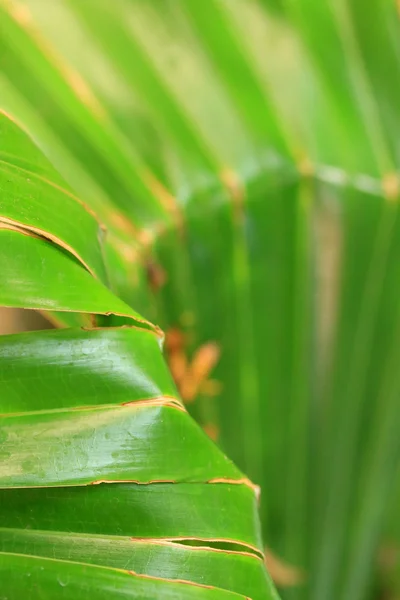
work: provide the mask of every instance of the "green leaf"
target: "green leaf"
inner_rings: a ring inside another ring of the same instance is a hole
[[[258,490],[226,457],[191,418],[181,402],[162,355],[162,332],[111,291],[129,269],[128,252],[136,249],[127,243],[132,226],[120,220],[102,225],[71,191],[18,126],[6,114],[1,115],[2,152],[9,164],[0,169],[0,247],[2,267],[1,305],[42,310],[66,326],[86,323],[86,327],[17,334],[0,337],[0,508],[2,528],[0,559],[1,593],[10,599],[28,598],[87,597],[88,593],[98,598],[247,598],[250,587],[253,600],[278,597],[265,570],[257,507]],[[105,544],[117,549],[117,564],[109,552],[100,551]],[[148,286],[145,264],[137,273]],[[101,557],[93,556],[97,539]],[[33,534],[31,538],[22,538],[27,530]],[[82,551],[72,556],[78,544]]]
[[[86,598],[89,591],[94,590],[97,598],[102,599],[110,598],[110,594],[115,598],[130,598],[151,599],[159,597],[182,600],[186,598],[203,599],[239,600],[245,596],[230,592],[187,582],[177,583],[147,576],[140,576],[128,571],[114,569],[37,557],[16,555],[9,553],[1,556],[0,565],[0,570],[3,580],[3,592],[10,598],[15,598],[32,593],[39,594],[44,599],[51,599],[61,595],[65,598]]]
[[[104,233],[93,212],[80,201],[65,185],[57,173],[50,166],[25,134],[5,114],[0,114],[0,134],[2,141],[2,150],[0,166],[3,185],[1,191],[2,198],[0,223],[9,224],[44,237],[50,240],[73,255],[92,273],[104,281],[105,275],[99,237]],[[42,201],[44,195],[48,200],[44,206]]]
[[[79,197],[99,216],[93,221],[83,214],[88,230],[100,220],[108,232],[95,240],[92,233],[83,237],[54,210],[42,215],[40,240],[11,202],[5,218],[16,222],[18,231],[0,231],[6,266],[3,304],[56,310],[55,318],[64,325],[95,324],[103,326],[142,322],[130,305],[147,319],[180,337],[179,348],[167,347],[170,365],[201,366],[189,410],[245,472],[260,486],[264,542],[286,561],[305,572],[304,584],[282,594],[290,599],[359,600],[372,596],[378,571],[375,562],[392,489],[398,486],[399,443],[398,378],[399,330],[399,216],[398,87],[400,24],[394,1],[326,0],[251,0],[194,2],[118,0],[111,2],[60,0],[49,2],[1,2],[2,106],[23,124]],[[126,372],[117,360],[114,400],[99,400],[108,368],[93,362],[75,373],[77,393],[65,387],[57,413],[47,416],[54,430],[65,417],[76,428],[86,417],[73,414],[76,405],[109,418],[102,431],[119,426],[117,414],[139,415],[139,405],[120,407],[127,391]],[[252,495],[245,484],[203,484],[195,478],[196,456],[184,456],[174,470],[194,469],[186,483],[132,486],[144,507],[158,488],[164,499],[178,490],[202,490],[202,502],[229,504],[237,522],[229,535],[215,519],[200,535],[213,539],[212,528],[232,543],[260,549],[260,534],[250,536],[248,527],[232,535],[245,510],[238,498],[229,502],[230,494]],[[135,343],[119,328],[81,334],[85,345],[97,335],[105,356],[125,347],[129,356]],[[178,420],[185,414],[176,407],[150,405],[153,398],[178,394],[153,370],[146,411],[165,411]],[[23,415],[6,416],[11,438],[32,425],[21,393],[14,401]],[[43,407],[52,403],[52,390],[66,374],[41,364],[43,381],[52,382],[43,398]],[[77,494],[98,494],[103,502],[103,486],[78,488]],[[53,478],[58,467],[45,462],[45,449],[39,459]],[[82,429],[80,442],[96,447],[96,440]],[[45,165],[46,178],[68,190]],[[76,329],[60,339],[79,344]],[[179,506],[181,513],[212,517],[196,510]],[[38,531],[46,530],[44,517],[37,509]],[[92,377],[95,369],[97,383],[83,384],[79,377]],[[256,597],[258,592],[240,587],[233,591]],[[209,480],[208,466],[201,458],[204,480]],[[102,535],[94,524],[92,530],[72,533]],[[216,468],[226,463],[212,451]],[[390,523],[398,522],[397,508],[391,510]],[[190,441],[179,438],[183,455]],[[139,367],[147,374],[151,357]],[[136,357],[126,368],[136,373]],[[210,346],[221,356],[209,358]],[[134,401],[143,393],[139,381]]]
[[[54,532],[8,529],[0,531],[0,551],[9,551],[15,554],[26,554],[30,551],[36,556],[47,556],[50,552],[52,558],[63,560],[109,566],[117,569],[169,579],[180,579],[193,581],[199,584],[222,587],[227,576],[230,580],[228,588],[244,595],[249,594],[253,597],[268,598],[268,587],[264,573],[263,562],[259,557],[245,552],[225,551],[204,547],[186,546],[173,542],[161,540],[132,541],[122,537],[93,535],[61,534]]]
[[[108,569],[99,572],[99,578],[105,577],[117,598],[121,569],[173,580],[182,579],[216,587],[222,593],[223,588],[247,594],[246,581],[252,572],[253,598],[275,597],[262,562],[262,544],[257,528],[257,507],[253,488],[190,419],[177,398],[161,356],[157,338],[151,331],[132,328],[85,330],[70,329],[5,336],[1,338],[2,417],[0,423],[2,465],[0,503],[1,522],[7,525],[0,533],[1,567],[7,574],[11,599],[30,587],[26,578],[17,584],[11,573],[16,568],[37,577],[35,586],[44,594],[52,593],[59,578],[66,578],[75,592],[91,588],[91,570],[82,567],[87,563],[99,564]],[[115,562],[109,552],[101,552],[102,545],[121,545],[126,552]],[[152,544],[161,545],[161,556],[143,560],[143,549],[152,552]],[[210,549],[215,544],[232,545],[236,550]],[[96,559],[93,553],[98,535],[101,558]],[[138,538],[137,562],[127,547],[134,547]],[[92,540],[79,544],[86,534],[97,534]],[[230,575],[225,578],[218,566],[221,561]],[[185,541],[209,548],[180,546]],[[132,584],[131,595],[145,593]],[[33,388],[37,392],[36,404],[31,402]],[[127,569],[127,555],[134,561]],[[80,544],[81,554],[72,555]],[[171,546],[161,540],[176,540]],[[48,562],[39,562],[38,556],[44,556]],[[194,585],[193,594],[201,593]],[[33,536],[24,538],[28,530]],[[28,555],[24,563],[21,553]],[[143,543],[148,538],[150,547]]]

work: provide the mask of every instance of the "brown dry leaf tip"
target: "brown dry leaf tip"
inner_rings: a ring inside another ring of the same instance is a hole
[[[245,196],[245,191],[244,186],[240,180],[239,176],[236,172],[229,168],[224,168],[220,174],[220,178],[223,184],[227,190],[233,202],[234,215],[236,220],[241,220],[243,216],[243,208]]]
[[[90,321],[91,327],[96,328],[97,326],[97,319],[95,314],[90,314]]]
[[[163,267],[150,258],[146,262],[146,268],[147,278],[149,285],[151,289],[154,293],[158,292],[167,282],[167,274]]]
[[[199,347],[195,353],[191,362],[188,360],[185,348],[186,342],[183,332],[177,328],[171,328],[166,334],[165,344],[167,352],[169,366],[173,377],[182,398],[186,402],[192,402],[201,389],[207,382],[208,376],[218,361],[220,356],[220,350],[217,342],[208,342]],[[218,393],[221,389],[215,381],[208,386],[212,393]]]
[[[397,173],[388,173],[383,177],[382,182],[382,189],[385,196],[389,201],[397,200],[400,190],[400,184],[399,177]]]
[[[168,360],[170,369],[175,383],[179,389],[182,381],[185,375],[187,368],[188,360],[183,352],[178,352],[170,355]]]
[[[212,341],[204,344],[196,351],[183,379],[181,380],[180,387],[180,391],[182,398],[185,402],[190,402],[194,400],[202,385],[208,378],[208,376],[219,360],[220,354],[220,349],[218,344]]]
[[[265,563],[268,571],[272,579],[277,586],[288,587],[295,586],[304,583],[305,577],[303,570],[288,564],[278,557],[267,547],[265,549]]]
[[[166,332],[165,343],[167,354],[169,367],[173,378],[179,390],[181,382],[185,375],[188,365],[188,361],[185,353],[184,346],[185,345],[183,332],[176,328],[172,328]]]
[[[219,427],[216,424],[212,423],[208,423],[203,426],[204,431],[211,440],[216,441],[217,441],[219,437],[220,431]]]

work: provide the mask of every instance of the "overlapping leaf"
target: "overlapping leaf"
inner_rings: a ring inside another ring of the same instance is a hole
[[[263,487],[262,508],[265,542],[284,558],[307,571],[307,585],[286,595],[321,600],[363,598],[373,584],[374,565],[387,497],[398,465],[398,262],[399,258],[398,181],[398,125],[399,23],[394,2],[296,0],[287,2],[210,0],[206,2],[59,0],[51,3],[3,1],[1,18],[2,105],[22,120],[63,175],[96,212],[109,231],[102,243],[109,283],[122,299],[147,317],[179,332],[183,341],[178,358],[190,364],[211,340],[221,353],[210,382],[202,381],[190,410],[247,473]],[[104,312],[105,288],[81,270],[96,292],[72,299],[80,313]],[[122,305],[107,310],[138,319]],[[42,308],[64,309],[61,297]],[[93,257],[77,252],[94,271]],[[5,232],[10,249],[17,234]],[[69,245],[59,228],[52,235]]]
[[[0,116],[1,150],[9,165],[0,170],[0,250],[2,270],[0,305],[51,311],[57,321],[72,325],[86,314],[87,326],[0,337],[0,510],[1,516],[0,549],[1,593],[8,598],[64,597],[141,598],[272,598],[276,595],[264,568],[257,512],[256,489],[218,449],[189,416],[180,401],[161,353],[162,335],[159,329],[143,318],[108,289],[107,230],[73,194],[16,124],[5,113]],[[108,317],[122,319],[123,325],[105,328],[95,325]]]

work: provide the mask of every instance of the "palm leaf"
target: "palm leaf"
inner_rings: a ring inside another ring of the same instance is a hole
[[[394,2],[326,1],[209,0],[205,2],[58,0],[50,4],[31,0],[4,2],[1,17],[2,105],[25,125],[58,170],[107,228],[107,236],[100,234],[104,273],[96,257],[99,241],[62,227],[42,217],[38,229],[53,228],[45,237],[67,252],[70,245],[81,265],[70,259],[59,269],[46,257],[51,269],[41,277],[50,301],[39,307],[32,268],[25,263],[24,287],[31,289],[35,302],[8,300],[7,304],[54,310],[57,321],[74,326],[83,315],[112,313],[119,316],[96,317],[97,325],[117,325],[141,318],[129,306],[169,331],[171,370],[190,366],[205,379],[212,367],[213,382],[191,380],[176,379],[193,415],[263,490],[261,505],[265,543],[286,560],[307,572],[307,584],[284,595],[328,600],[365,598],[374,587],[376,551],[380,542],[387,500],[398,466],[398,262],[400,237],[398,207],[398,122],[399,22]],[[80,317],[71,317],[57,284],[51,297],[51,273],[79,272],[81,276],[69,301]],[[17,232],[5,231],[5,245],[13,261],[22,254],[16,246]],[[34,233],[33,224],[14,212],[4,215],[21,229]],[[42,239],[24,236],[23,241],[56,252]],[[96,224],[85,215],[88,230]],[[82,266],[88,267],[98,279],[89,276]],[[57,249],[57,262],[67,258]],[[121,299],[110,297],[107,286]]]
[[[104,259],[106,228],[74,195],[24,133],[3,113],[0,118],[2,144],[0,242],[3,269],[0,304],[49,311],[55,320],[75,327],[2,336],[0,340],[1,399],[0,456],[0,552],[1,592],[9,598],[32,597],[87,597],[88,592],[99,598],[122,597],[220,598],[277,597],[265,571],[257,513],[256,489],[201,431],[183,407],[161,353],[162,333],[107,288],[109,264]],[[97,322],[111,314],[121,321],[120,326],[103,327]]]

